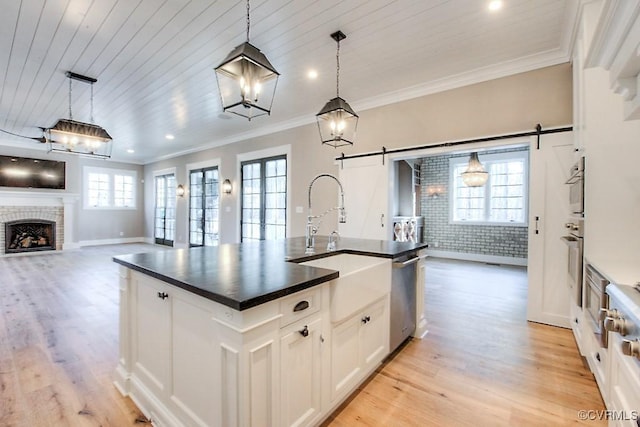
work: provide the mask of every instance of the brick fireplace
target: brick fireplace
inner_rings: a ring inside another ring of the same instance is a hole
[[[74,243],[72,229],[75,204],[78,199],[77,195],[58,195],[53,193],[20,192],[0,191],[0,256],[21,252],[37,252],[47,250],[60,250],[78,247],[77,243]]]

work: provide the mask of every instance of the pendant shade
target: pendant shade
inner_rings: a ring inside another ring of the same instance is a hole
[[[93,121],[93,85],[98,79],[84,76],[68,71],[66,74],[69,79],[69,119],[61,119],[52,127],[43,129],[47,146],[49,152],[54,151],[71,153],[96,157],[111,158],[112,138],[106,130],[100,126],[92,123],[87,123],[73,120],[71,109],[71,86],[72,80],[78,80],[91,85],[91,121]]]
[[[339,59],[340,47],[340,41],[347,37],[340,30],[330,35],[337,43],[336,62],[336,97],[328,101],[316,116],[318,126],[322,144],[336,147],[354,144],[357,129],[357,125],[359,117],[346,100],[340,97],[339,88],[340,63]]]
[[[249,42],[245,42],[231,51],[220,65],[215,69],[223,110],[250,119],[260,116],[270,114],[279,74],[263,53]]]
[[[316,116],[322,143],[328,145],[335,147],[349,145],[353,145],[357,129],[358,116],[348,103],[340,97],[336,97],[329,101],[325,105]]]
[[[111,153],[111,144],[112,138],[104,128],[94,124],[86,123],[65,119],[60,119],[53,127],[45,130],[48,147],[48,151],[59,151],[90,155],[101,157],[110,157]]]
[[[473,152],[470,156],[469,164],[465,172],[461,173],[464,184],[469,187],[479,187],[483,186],[487,182],[489,174],[485,171],[483,166],[479,161],[477,152]]]

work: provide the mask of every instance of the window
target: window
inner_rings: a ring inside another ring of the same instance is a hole
[[[189,195],[190,199],[189,222],[189,226],[190,246],[213,246],[218,244],[219,240],[219,172],[217,166],[208,168],[190,171],[190,188]]]
[[[136,179],[137,175],[135,171],[89,167],[84,167],[84,174],[85,189],[84,196],[84,209],[136,209]]]
[[[481,162],[489,173],[488,182],[482,187],[468,187],[464,185],[460,174],[466,170],[468,163],[468,156],[454,158],[450,159],[450,168],[452,188],[451,195],[450,214],[452,222],[459,223],[465,223],[499,225],[515,225],[524,226],[527,222],[528,151],[524,151],[493,154],[488,154],[481,156]]]
[[[242,185],[241,194],[242,211],[241,226],[241,240],[267,240],[282,239],[286,237],[287,176],[287,163],[286,156],[279,156],[270,158],[241,162],[241,181]]]
[[[154,231],[155,243],[169,246],[173,246],[175,233],[176,189],[176,184],[175,175],[173,173],[169,174],[159,175],[155,177],[155,196]]]

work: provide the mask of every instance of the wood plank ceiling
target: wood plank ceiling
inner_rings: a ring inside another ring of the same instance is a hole
[[[0,129],[30,136],[42,136],[38,127],[51,127],[59,118],[69,118],[67,70],[99,79],[94,86],[94,119],[114,137],[113,158],[121,161],[145,163],[175,154],[228,143],[314,121],[316,112],[335,94],[335,43],[328,35],[340,28],[348,37],[341,44],[341,95],[359,110],[425,94],[452,81],[472,81],[475,75],[488,78],[568,61],[575,16],[575,0],[504,0],[504,6],[499,12],[488,12],[488,0],[251,0],[251,42],[261,49],[281,74],[271,116],[250,121],[222,113],[214,70],[232,48],[245,41],[245,0],[0,0]],[[73,118],[90,122],[90,85],[73,83]],[[37,142],[0,134],[0,144],[40,149]],[[319,77],[313,81],[306,76],[310,69],[317,70]],[[167,132],[176,136],[172,142],[164,138]]]

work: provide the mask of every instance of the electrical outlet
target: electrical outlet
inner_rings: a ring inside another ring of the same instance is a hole
[[[439,241],[438,243],[437,241],[433,243],[434,247],[437,248],[439,247]]]
[[[124,236],[124,232],[122,231],[118,234],[120,234],[120,236]]]

